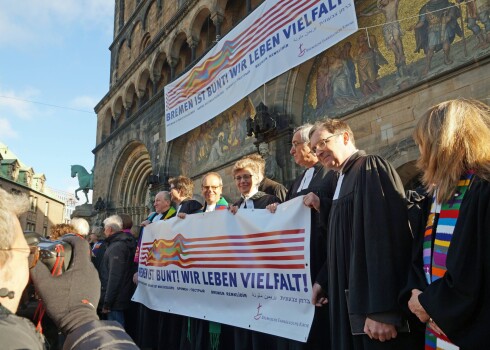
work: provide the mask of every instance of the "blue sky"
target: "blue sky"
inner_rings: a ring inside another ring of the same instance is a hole
[[[70,164],[80,164],[90,171],[94,163],[93,149],[96,142],[96,115],[93,108],[109,90],[110,46],[113,36],[113,22],[114,0],[26,0],[20,1],[0,0],[0,140],[25,164],[32,167],[36,173],[44,173],[49,187],[70,192],[79,186],[77,180],[70,177]],[[25,102],[21,100],[35,101],[40,103]],[[65,107],[59,108],[47,105]]]

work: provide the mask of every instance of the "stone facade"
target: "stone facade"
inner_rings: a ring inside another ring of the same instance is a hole
[[[360,26],[372,27],[366,42],[365,31],[361,30],[318,56],[275,78],[208,122],[168,143],[165,139],[164,102],[163,87],[197,63],[200,57],[239,22],[260,5],[262,1],[191,0],[185,1],[116,0],[114,40],[111,46],[111,78],[109,90],[96,107],[98,117],[95,155],[94,198],[101,197],[107,204],[105,215],[125,212],[131,214],[135,223],[141,222],[150,210],[153,194],[167,186],[167,178],[181,174],[195,180],[195,193],[199,194],[201,176],[208,171],[218,171],[224,179],[223,193],[230,202],[238,197],[230,174],[234,162],[243,155],[258,151],[258,141],[247,134],[246,119],[255,115],[260,104],[266,105],[278,122],[278,132],[266,139],[272,159],[277,165],[276,178],[288,186],[300,171],[289,155],[291,132],[294,127],[308,121],[312,122],[326,116],[345,119],[352,126],[358,148],[385,156],[395,165],[408,188],[417,182],[417,171],[414,165],[419,150],[411,138],[412,129],[425,110],[436,103],[456,97],[474,98],[489,102],[490,49],[480,43],[468,28],[461,28],[465,35],[455,36],[449,62],[445,59],[442,51],[436,52],[430,62],[419,48],[410,27],[418,23],[415,15],[426,5],[424,0],[400,4],[395,0],[380,3],[355,1]],[[395,15],[397,19],[414,18],[400,23],[403,34],[397,38],[405,51],[401,53],[385,44],[388,27],[386,22]],[[334,92],[346,86],[337,77],[329,74],[340,67],[349,67],[340,72],[350,83],[350,96],[339,96],[322,90],[322,83]],[[453,19],[461,23],[457,10]]]

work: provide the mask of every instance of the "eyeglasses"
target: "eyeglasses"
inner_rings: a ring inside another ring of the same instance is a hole
[[[234,179],[235,181],[239,182],[243,179],[245,181],[249,181],[253,176],[254,175],[245,174],[241,176],[235,176]]]
[[[315,154],[317,151],[322,150],[326,147],[327,144],[330,139],[336,136],[342,135],[344,133],[339,133],[331,135],[330,136],[324,139],[322,139],[315,145],[317,146],[312,147],[311,151]]]
[[[19,252],[28,253],[28,261],[29,269],[33,268],[37,263],[39,259],[40,250],[38,246],[30,246],[26,248],[0,248],[0,250],[5,251],[15,251]]]
[[[215,191],[219,188],[223,186],[220,185],[218,186],[202,186],[201,185],[202,189],[207,190],[211,190]]]
[[[306,142],[299,142],[293,141],[292,143],[292,147],[296,148],[295,149],[299,146],[305,143]]]

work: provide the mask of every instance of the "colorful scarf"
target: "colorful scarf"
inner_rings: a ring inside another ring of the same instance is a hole
[[[469,172],[461,177],[453,198],[442,205],[436,202],[437,190],[434,194],[424,236],[423,247],[423,255],[424,271],[428,285],[443,277],[447,270],[446,264],[447,254],[449,248],[459,214],[461,204],[466,193],[469,187],[474,174],[473,172]],[[440,349],[457,349],[457,347],[450,342],[448,338],[443,335],[437,334],[427,325],[426,329],[425,346],[425,350]]]

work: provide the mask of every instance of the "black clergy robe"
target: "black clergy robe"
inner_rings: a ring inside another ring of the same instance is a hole
[[[263,192],[267,194],[273,195],[280,199],[281,202],[285,202],[288,191],[286,187],[280,183],[270,179],[266,177],[264,177],[264,178],[259,185],[258,190]]]
[[[178,349],[185,350],[189,349],[196,350],[207,349],[207,345],[209,336],[209,332],[204,326],[202,320],[175,314],[160,312],[159,325],[160,331],[158,349]],[[203,205],[198,201],[191,199],[184,199],[177,208],[179,213],[192,214],[198,213],[202,211]],[[178,209],[180,205],[180,210]]]
[[[278,337],[264,333],[259,332],[237,327],[233,327],[234,335],[234,350],[268,350],[275,349]],[[265,209],[267,205],[274,203],[280,203],[281,201],[276,196],[267,194],[260,191],[250,197],[254,204],[254,209]],[[243,202],[244,200],[242,196],[234,205],[239,207]],[[247,208],[242,208],[238,210],[247,210]]]
[[[281,203],[281,200],[277,197],[273,195],[267,194],[261,191],[259,191],[251,197],[249,198],[253,201],[254,205],[254,209],[265,209],[267,205],[274,203]],[[238,201],[234,203],[234,206],[238,206],[238,207],[242,204],[244,200],[242,196]]]
[[[338,198],[333,200],[328,223],[327,260],[317,280],[327,291],[330,318],[332,349],[340,350],[359,349],[412,349],[411,335],[407,333],[399,333],[396,339],[384,342],[372,340],[366,335],[352,335],[349,317],[368,317],[379,322],[402,325],[403,321],[401,309],[398,303],[398,294],[406,283],[410,261],[411,235],[409,230],[403,185],[396,171],[388,162],[377,156],[367,155],[362,151],[358,151],[348,159],[343,169],[344,177],[339,179],[342,183]],[[350,295],[346,298],[346,289]]]
[[[308,187],[298,192],[298,190],[302,184],[307,169],[291,184],[285,200],[289,200],[313,192],[319,197],[322,207],[320,213],[314,209],[311,209],[310,257],[310,271],[312,282],[314,282],[318,274],[326,259],[327,245],[326,247],[327,229],[321,220],[322,216],[327,216],[330,208],[337,178],[337,173],[326,168],[319,162],[313,166],[314,171]],[[317,349],[326,350],[330,349],[329,322],[328,305],[321,308],[315,308],[315,312],[308,339],[306,343],[284,338],[279,339],[277,350],[302,350]]]
[[[470,349],[489,349],[490,312],[490,183],[475,176],[463,199],[460,210],[447,255],[446,264],[447,270],[445,276],[427,286],[423,268],[423,242],[425,227],[414,233],[414,248],[412,258],[412,267],[409,274],[409,282],[402,295],[401,299],[405,306],[410,298],[412,288],[424,291],[419,296],[419,301],[429,315],[448,337],[453,342],[463,350]],[[423,221],[427,223],[428,210],[426,210]]]

